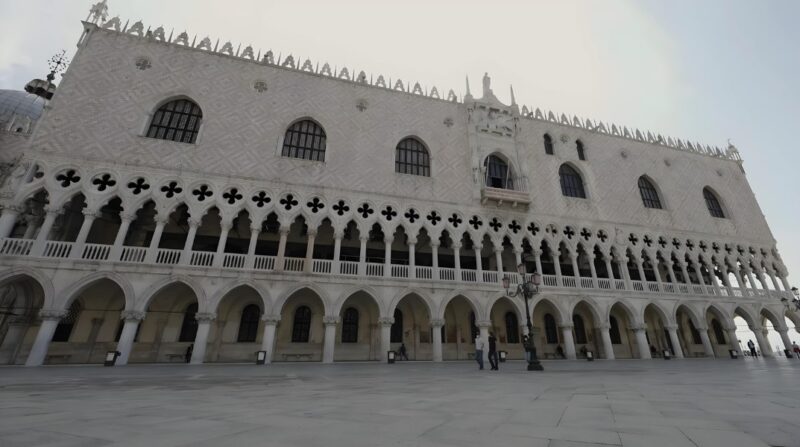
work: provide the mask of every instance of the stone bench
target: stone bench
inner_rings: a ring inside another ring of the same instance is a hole
[[[46,355],[46,363],[53,363],[54,360],[60,360],[59,364],[60,363],[68,363],[71,357],[71,354],[54,354],[50,355]]]
[[[297,354],[282,354],[282,357],[284,361],[297,361],[302,360],[309,361],[313,360],[314,355],[309,353],[301,353]]]
[[[185,354],[166,354],[166,356],[169,362],[174,362],[172,361],[178,360],[184,362],[186,357]]]

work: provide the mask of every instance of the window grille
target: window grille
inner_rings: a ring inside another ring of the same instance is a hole
[[[161,106],[154,114],[148,130],[147,137],[152,138],[193,144],[195,143],[202,119],[202,112],[199,106],[190,100],[186,99],[179,99],[167,103]]]
[[[582,178],[576,170],[565,164],[560,167],[559,172],[561,186],[563,195],[569,197],[582,198],[586,198],[585,190]]]
[[[398,173],[430,177],[430,159],[428,151],[420,141],[414,138],[406,138],[399,143],[396,148],[396,172]]]
[[[286,132],[283,144],[282,152],[282,156],[286,157],[317,161],[325,161],[326,142],[326,135],[324,129],[316,123],[310,120],[303,120],[292,125]]]

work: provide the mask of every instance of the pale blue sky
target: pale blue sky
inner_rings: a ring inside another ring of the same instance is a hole
[[[800,59],[798,55],[800,2],[789,0],[669,0],[540,1],[408,0],[402,2],[374,0],[224,0],[110,0],[111,14],[152,25],[222,39],[322,62],[438,87],[440,91],[452,88],[460,95],[464,92],[464,75],[469,75],[476,87],[484,70],[492,74],[494,91],[507,100],[507,85],[513,83],[518,103],[651,130],[667,135],[723,147],[729,137],[742,153],[748,178],[766,215],[794,281],[800,270],[799,200],[793,198],[798,190],[796,135],[800,118]],[[31,78],[46,75],[46,60],[60,48],[73,52],[90,4],[90,0],[0,0],[0,88],[21,88]]]

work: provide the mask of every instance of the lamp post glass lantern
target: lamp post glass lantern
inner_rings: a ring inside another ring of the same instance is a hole
[[[525,265],[522,262],[517,269],[521,277],[521,281],[517,286],[516,290],[512,293],[510,289],[510,279],[507,275],[503,279],[503,286],[506,290],[507,296],[513,298],[521,295],[525,303],[526,319],[528,332],[523,341],[526,353],[526,359],[528,363],[527,371],[541,371],[543,368],[537,357],[533,334],[533,328],[529,306],[529,300],[535,296],[539,292],[538,288],[541,283],[541,275],[537,272],[533,273],[526,279]]]

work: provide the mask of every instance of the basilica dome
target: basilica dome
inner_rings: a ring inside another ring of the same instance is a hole
[[[39,96],[24,91],[12,90],[4,90],[0,89],[0,118],[14,116],[24,118],[28,118],[32,121],[38,120],[42,113],[47,100]]]

